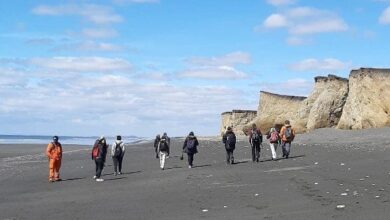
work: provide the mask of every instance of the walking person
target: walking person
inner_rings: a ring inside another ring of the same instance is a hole
[[[191,131],[187,137],[186,138],[183,145],[183,150],[186,154],[187,153],[188,158],[188,162],[189,168],[192,168],[193,166],[194,155],[197,153],[198,153],[197,147],[199,144],[199,143],[195,135],[194,136],[194,132]]]
[[[272,160],[276,160],[277,159],[277,155],[276,152],[278,146],[279,140],[279,134],[275,128],[271,128],[270,131],[267,136],[267,139],[269,139],[271,152],[272,154]]]
[[[158,145],[161,139],[159,134],[158,134],[155,139],[154,142],[155,153],[157,160],[159,158]]]
[[[249,142],[251,146],[252,154],[252,161],[255,162],[259,162],[260,154],[260,146],[263,140],[261,131],[257,127],[255,123],[252,124],[252,129],[250,130],[249,137]]]
[[[290,124],[290,120],[286,120],[284,126],[281,128],[280,137],[282,141],[282,147],[283,155],[282,157],[288,158],[290,154],[291,144],[295,137],[295,131]]]
[[[163,137],[165,136],[162,136],[158,144],[158,148],[157,148],[159,153],[160,163],[160,167],[163,171],[165,167],[165,162],[169,149],[168,140]]]
[[[164,138],[166,141],[168,145],[167,156],[167,158],[169,158],[170,152],[170,137],[166,134],[168,133],[164,132],[161,138]]]
[[[234,158],[233,153],[235,149],[236,141],[236,136],[233,131],[231,127],[228,127],[226,132],[223,136],[222,141],[225,145],[226,155],[226,163],[229,164],[234,164]]]
[[[57,140],[59,140],[58,136],[54,136],[52,142],[48,144],[46,151],[46,154],[48,158],[49,162],[49,182],[61,181],[59,172],[60,170],[62,158],[62,146],[60,142]]]
[[[113,161],[114,169],[114,174],[115,176],[119,174],[120,176],[122,173],[122,163],[125,152],[125,146],[123,142],[122,143],[122,138],[119,134],[117,137],[116,135],[116,141],[112,144],[111,149],[111,153]]]
[[[95,162],[95,168],[96,173],[94,177],[92,178],[96,179],[97,182],[102,182],[105,180],[101,178],[102,169],[103,170],[106,159],[107,152],[108,146],[106,142],[106,140],[104,136],[101,136],[100,138],[95,141],[94,146],[92,150],[92,160],[96,161]]]

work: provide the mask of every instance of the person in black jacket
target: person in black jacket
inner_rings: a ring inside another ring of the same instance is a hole
[[[193,162],[194,156],[197,152],[198,153],[197,147],[199,144],[199,143],[197,139],[195,135],[194,137],[194,132],[191,131],[187,137],[186,138],[183,145],[183,150],[188,156],[188,160],[189,168],[192,168],[193,166]]]
[[[101,136],[100,138],[95,141],[93,152],[97,147],[98,151],[96,158],[92,153],[92,158],[95,162],[96,168],[96,175],[92,178],[96,179],[97,182],[101,182],[105,180],[101,178],[102,169],[103,170],[106,159],[108,145],[104,136]]]
[[[229,164],[234,164],[234,158],[233,153],[235,149],[236,139],[236,137],[231,127],[228,127],[226,132],[223,136],[222,140],[225,145],[226,153],[226,163]]]

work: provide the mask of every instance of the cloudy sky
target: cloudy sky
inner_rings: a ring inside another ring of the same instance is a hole
[[[164,131],[173,136],[185,135],[192,130],[199,135],[218,135],[220,124],[220,113],[234,109],[257,109],[259,90],[294,95],[308,95],[313,85],[313,76],[332,74],[347,77],[351,69],[363,67],[389,67],[390,35],[390,0],[329,0],[325,1],[295,0],[244,0],[236,1],[214,0],[131,0],[83,1],[0,1],[0,134],[83,135],[134,135],[151,137]]]

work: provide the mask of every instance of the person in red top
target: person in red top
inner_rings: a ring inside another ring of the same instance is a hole
[[[46,150],[46,154],[49,160],[49,182],[61,181],[59,171],[60,171],[62,156],[62,147],[59,141],[58,140],[58,136],[54,136],[53,138],[53,142],[49,143]]]
[[[291,143],[294,140],[295,136],[295,130],[291,127],[290,122],[291,121],[287,120],[286,119],[285,124],[281,129],[280,133],[280,137],[282,141],[282,147],[283,155],[282,157],[288,158],[290,153]]]

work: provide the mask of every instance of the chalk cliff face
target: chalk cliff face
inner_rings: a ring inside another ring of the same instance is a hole
[[[249,110],[234,110],[231,112],[226,112],[221,114],[222,118],[221,135],[225,132],[227,127],[232,127],[234,132],[238,135],[244,135],[243,131],[243,127],[256,117],[257,113],[257,111]]]
[[[289,96],[274,94],[262,91],[260,94],[260,99],[257,117],[244,127],[244,132],[250,129],[251,124],[255,123],[263,132],[267,132],[273,126],[279,127],[284,124],[284,120],[289,120],[297,132],[304,132],[308,130],[325,127],[331,127],[336,126],[341,116],[342,110],[345,103],[348,92],[348,81],[349,80],[332,75],[326,77],[320,76],[315,78],[315,85],[313,91],[307,98],[305,97]]]
[[[310,130],[318,128],[333,127],[337,125],[340,118],[342,114],[342,111],[348,95],[348,79],[338,77],[333,75],[329,75],[328,77],[315,77],[315,86],[312,94],[305,102],[309,103],[309,105],[304,105],[307,103],[303,103],[301,107],[301,112],[306,107],[310,107],[309,113],[307,116],[307,120],[306,129]]]
[[[263,133],[267,132],[272,127],[276,124],[283,124],[286,119],[289,119],[292,124],[297,117],[297,113],[301,103],[307,97],[280,95],[262,91],[260,93],[260,99],[257,113],[257,117],[249,123],[244,127],[244,132],[250,130],[252,124],[255,123],[259,129],[260,128]]]
[[[361,129],[379,127],[390,126],[390,69],[382,69],[362,68],[360,69],[351,71],[349,78],[349,93],[337,128],[346,129]]]
[[[240,125],[235,129],[242,128],[242,132],[236,132],[240,134],[248,132],[254,122],[265,134],[273,126],[279,127],[283,124],[285,120],[289,120],[298,133],[318,128],[329,127],[336,127],[342,129],[360,129],[390,126],[390,69],[382,69],[362,68],[358,70],[352,70],[348,79],[343,78],[332,75],[315,77],[315,85],[313,91],[308,97],[304,97],[280,95],[262,91],[260,93],[260,99],[256,118],[246,119],[250,122],[243,126],[242,124],[245,120],[244,115],[240,116]]]

